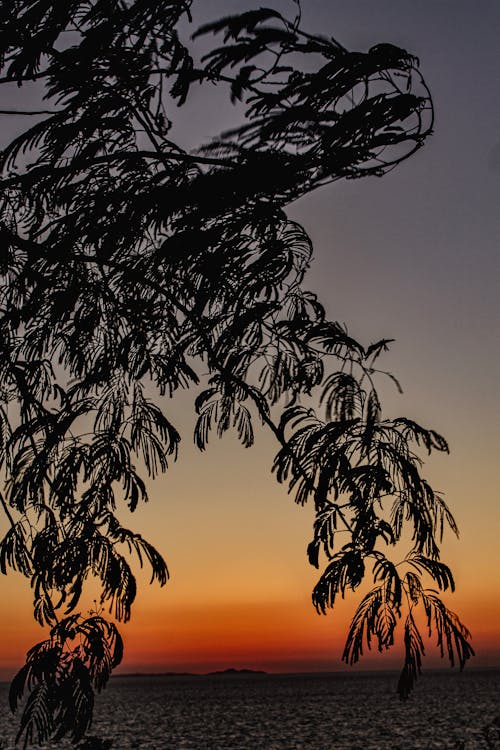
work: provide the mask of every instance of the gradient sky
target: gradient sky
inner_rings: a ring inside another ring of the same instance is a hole
[[[397,375],[405,388],[403,397],[387,390],[388,413],[408,416],[444,434],[450,443],[451,456],[436,455],[427,462],[427,475],[434,487],[444,492],[462,531],[458,542],[448,533],[443,544],[443,559],[453,566],[458,591],[446,600],[472,631],[477,665],[500,664],[499,536],[498,483],[499,474],[500,278],[500,215],[498,208],[500,172],[500,99],[498,95],[498,40],[500,36],[500,7],[496,0],[304,0],[304,28],[334,36],[348,47],[364,50],[380,42],[392,42],[418,55],[436,107],[435,134],[418,154],[383,178],[338,183],[315,192],[291,207],[288,214],[305,224],[315,243],[315,260],[306,284],[319,294],[331,317],[346,323],[351,333],[365,343],[383,337],[397,339],[383,364]],[[182,394],[169,411],[184,430],[179,463],[151,487],[151,504],[138,510],[129,523],[153,542],[165,556],[173,578],[163,589],[142,584],[131,622],[122,628],[127,652],[121,671],[205,670],[235,666],[285,671],[339,669],[346,622],[360,596],[354,594],[326,617],[316,615],[309,598],[318,573],[307,565],[306,547],[311,535],[312,508],[298,508],[269,473],[276,447],[271,436],[258,432],[254,449],[244,450],[230,437],[214,441],[202,455],[191,444],[192,396]],[[3,615],[0,625],[0,676],[9,676],[23,663],[25,650],[44,635],[32,622],[30,586],[20,576],[0,579]],[[215,91],[195,92],[180,115],[176,134],[188,146],[195,146],[238,120],[236,114]],[[210,2],[212,18],[265,3]],[[370,655],[361,667],[395,667],[394,657]],[[195,25],[208,19],[200,0],[194,3]],[[268,3],[284,11],[292,3]]]

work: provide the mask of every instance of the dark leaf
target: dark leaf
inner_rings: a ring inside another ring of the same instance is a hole
[[[405,652],[404,665],[399,677],[398,686],[398,693],[401,700],[406,700],[412,691],[419,676],[421,675],[422,659],[425,653],[422,638],[413,618],[411,614],[406,619],[404,631],[404,644]]]

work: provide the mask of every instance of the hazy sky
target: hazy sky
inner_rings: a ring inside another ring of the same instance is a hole
[[[393,42],[418,56],[436,107],[435,134],[421,151],[383,179],[341,182],[318,191],[290,207],[289,214],[303,223],[314,240],[315,258],[307,286],[318,292],[331,317],[346,323],[354,337],[367,342],[383,337],[397,339],[384,363],[402,381],[404,396],[388,391],[388,413],[408,416],[443,433],[450,442],[451,456],[436,455],[427,462],[427,475],[436,489],[443,490],[462,531],[458,542],[448,534],[443,545],[443,558],[453,566],[458,592],[446,600],[473,632],[478,664],[500,664],[499,525],[500,223],[498,204],[500,173],[500,98],[498,94],[500,7],[496,0],[304,0],[304,28],[335,37],[349,48],[364,50],[379,42]],[[167,559],[173,577],[164,589],[142,585],[131,623],[123,628],[126,645],[124,671],[258,667],[278,670],[339,668],[346,619],[360,597],[354,596],[327,617],[318,617],[310,603],[310,592],[318,574],[307,565],[306,548],[311,536],[312,508],[298,508],[269,473],[276,447],[271,437],[259,432],[254,449],[244,450],[228,437],[199,455],[191,445],[192,397],[184,396],[171,407],[185,431],[179,463],[152,487],[150,506],[139,510],[129,522],[157,545]],[[27,582],[16,576],[1,579],[4,608],[1,645],[3,675],[22,665],[25,650],[44,635],[31,621],[31,596]],[[201,143],[234,122],[237,116],[215,91],[195,93],[180,116],[178,134],[190,145]],[[195,23],[206,21],[208,5],[213,17],[264,4],[260,2],[199,2],[193,5]],[[268,3],[284,11],[293,3]]]

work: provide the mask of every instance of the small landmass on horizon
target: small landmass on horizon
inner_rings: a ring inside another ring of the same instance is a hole
[[[256,675],[267,675],[268,673],[263,670],[256,670],[245,668],[241,669],[231,668],[223,670],[218,670],[206,673],[177,672],[173,671],[163,672],[146,672],[124,673],[112,675],[112,678],[147,677],[196,677],[219,676],[233,676]]]
[[[268,673],[262,670],[244,669],[229,668],[224,670],[219,670],[207,673],[205,676],[222,676],[253,675],[265,675]]]

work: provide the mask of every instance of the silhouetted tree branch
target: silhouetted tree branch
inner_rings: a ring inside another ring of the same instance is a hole
[[[27,692],[18,738],[28,743],[82,737],[90,726],[94,698],[122,657],[122,643],[115,622],[129,620],[137,589],[131,560],[150,568],[152,580],[164,586],[169,575],[163,556],[140,535],[121,525],[116,508],[123,502],[132,512],[148,497],[146,480],[166,471],[178,453],[181,436],[166,412],[177,389],[197,386],[195,443],[203,451],[211,434],[234,430],[245,448],[253,444],[255,418],[272,432],[280,446],[272,469],[301,505],[311,499],[315,508],[314,535],[306,553],[313,567],[325,566],[313,593],[313,604],[321,614],[371,576],[374,586],[359,605],[348,633],[343,659],[353,664],[374,641],[380,651],[393,647],[399,625],[405,653],[398,694],[406,699],[421,669],[424,644],[413,613],[418,606],[443,655],[463,667],[473,652],[468,631],[425,582],[430,579],[440,592],[454,589],[452,573],[439,557],[444,526],[458,532],[449,508],[423,477],[420,451],[448,451],[444,438],[406,418],[384,419],[377,387],[378,361],[391,341],[384,339],[364,347],[327,316],[321,302],[303,286],[313,249],[306,231],[286,215],[286,205],[318,187],[339,179],[383,175],[422,146],[434,127],[431,97],[415,57],[394,45],[378,44],[365,53],[349,51],[336,41],[302,30],[300,8],[292,21],[272,9],[260,8],[204,25],[193,36],[222,36],[222,44],[207,52],[198,67],[178,35],[178,24],[191,5],[180,0],[70,0],[62,6],[49,0],[18,0],[1,38],[1,84],[38,81],[49,108],[26,112],[44,118],[21,128],[0,154],[0,275],[0,463],[4,485],[0,505],[10,528],[0,543],[0,571],[17,570],[31,580],[36,620],[49,628],[49,636],[31,649],[11,688],[10,700],[13,711]],[[189,154],[171,139],[172,121],[194,86],[222,86],[247,109],[241,125]],[[101,583],[100,607],[84,618],[77,610],[89,576]],[[401,556],[401,546],[409,537],[410,549]]]

